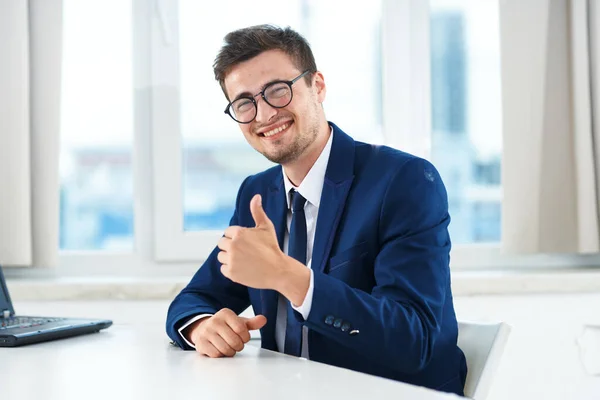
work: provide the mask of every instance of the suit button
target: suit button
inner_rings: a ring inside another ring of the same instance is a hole
[[[348,332],[350,330],[351,326],[348,322],[344,322],[341,327],[342,332]]]
[[[330,315],[326,317],[324,322],[325,322],[326,325],[332,325],[334,322],[334,317]]]
[[[343,320],[338,318],[338,319],[335,320],[333,324],[334,328],[340,328],[343,322]]]

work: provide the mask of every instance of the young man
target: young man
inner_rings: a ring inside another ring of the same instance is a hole
[[[250,338],[249,330],[260,329],[263,348],[461,395],[466,376],[466,360],[457,345],[457,325],[450,286],[447,193],[438,172],[429,162],[394,149],[357,142],[326,120],[322,105],[327,94],[323,74],[318,71],[308,43],[295,31],[271,26],[257,26],[228,33],[213,69],[229,103],[225,112],[237,122],[249,145],[279,166],[246,178],[239,189],[234,214],[217,247],[171,305],[167,317],[167,333],[183,349],[194,349],[210,357],[234,356]],[[237,315],[252,304],[256,317],[247,320]]]

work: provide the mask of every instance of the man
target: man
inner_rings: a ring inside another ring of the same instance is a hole
[[[356,142],[326,118],[322,105],[327,91],[323,75],[318,71],[308,43],[293,30],[262,25],[229,33],[214,65],[215,74],[229,103],[225,112],[236,121],[249,144],[268,159],[280,165],[246,178],[239,189],[234,214],[218,245],[192,279],[170,305],[167,321],[167,333],[182,349],[194,349],[210,357],[234,356],[250,340],[250,330],[261,329],[262,347],[350,369],[462,395],[466,374],[466,360],[457,345],[457,326],[450,285],[447,195],[437,170],[427,161],[391,148]],[[256,317],[248,319],[237,316],[251,304]]]

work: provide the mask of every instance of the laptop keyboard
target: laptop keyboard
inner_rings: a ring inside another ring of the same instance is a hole
[[[25,328],[39,326],[47,323],[64,320],[66,318],[47,318],[25,317],[11,317],[7,318],[0,318],[0,330],[11,328]]]

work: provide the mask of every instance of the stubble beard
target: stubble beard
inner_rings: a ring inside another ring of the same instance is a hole
[[[318,133],[318,124],[312,121],[306,132],[299,132],[294,141],[288,146],[276,152],[270,153],[266,152],[262,152],[263,156],[273,163],[284,165],[296,161],[306,150],[316,140]],[[277,141],[273,144],[277,145],[279,141]]]

